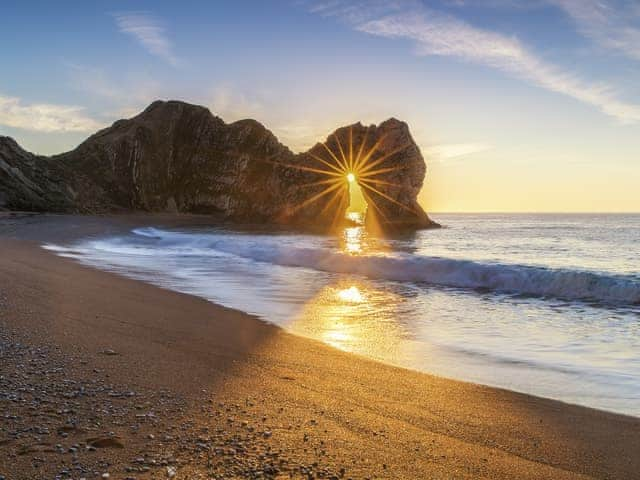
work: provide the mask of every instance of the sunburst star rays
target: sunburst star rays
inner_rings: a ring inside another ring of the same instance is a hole
[[[321,149],[315,148],[306,154],[313,162],[312,166],[274,161],[270,162],[286,168],[294,169],[318,176],[316,180],[298,185],[298,189],[310,189],[309,196],[293,207],[290,213],[293,214],[306,207],[317,202],[325,202],[319,212],[319,216],[325,216],[335,209],[331,216],[334,224],[345,214],[342,210],[349,191],[349,184],[356,184],[361,187],[368,206],[373,207],[370,213],[380,216],[384,221],[388,221],[386,213],[391,204],[414,213],[413,207],[403,203],[389,194],[389,190],[403,188],[400,184],[389,181],[388,174],[404,169],[404,165],[389,165],[388,161],[398,153],[412,146],[408,143],[387,151],[381,150],[385,139],[384,135],[367,147],[370,128],[366,128],[362,134],[359,144],[355,145],[353,127],[338,131],[328,138],[327,142],[321,144]]]

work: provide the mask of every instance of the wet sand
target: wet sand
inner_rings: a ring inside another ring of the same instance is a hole
[[[0,479],[106,478],[227,478],[584,479],[588,478],[631,479],[640,477],[640,419],[609,413],[517,393],[432,376],[388,366],[336,350],[315,341],[297,337],[250,316],[209,302],[82,266],[39,248],[43,242],[104,233],[145,223],[203,222],[199,217],[4,217],[0,221]]]

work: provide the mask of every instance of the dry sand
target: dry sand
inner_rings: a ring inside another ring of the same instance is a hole
[[[85,267],[39,248],[43,241],[97,234],[147,222],[159,222],[158,218],[3,217],[0,226],[0,480],[71,478],[174,478],[178,479],[255,478],[532,479],[640,479],[640,419],[618,415],[489,387],[450,380],[376,363],[282,331],[250,316],[191,297]]]

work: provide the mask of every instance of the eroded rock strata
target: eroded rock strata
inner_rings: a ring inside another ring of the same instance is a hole
[[[312,226],[329,227],[342,217],[349,200],[346,173],[354,169],[363,175],[358,180],[369,204],[368,221],[374,216],[384,226],[419,228],[435,226],[416,200],[425,176],[425,162],[405,123],[392,118],[376,126],[365,126],[359,123],[338,129],[322,144],[317,144],[307,152],[295,154],[285,146],[264,126],[253,120],[243,120],[228,124],[205,108],[177,101],[156,101],[134,118],[119,121],[91,136],[73,151],[51,157],[36,156],[25,151],[10,137],[0,137],[0,209],[88,213],[129,211],[215,213],[232,221],[251,223],[276,223],[301,227]]]

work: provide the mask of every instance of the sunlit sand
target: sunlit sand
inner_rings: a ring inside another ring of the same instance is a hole
[[[44,2],[5,0],[0,15],[0,480],[640,480],[640,68],[640,0],[305,0],[237,2]]]

